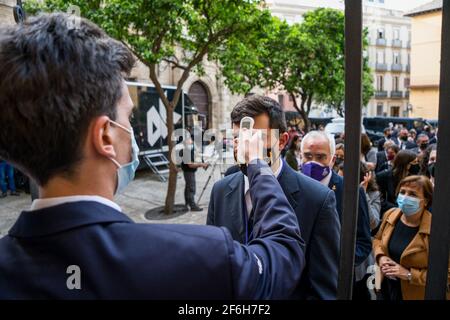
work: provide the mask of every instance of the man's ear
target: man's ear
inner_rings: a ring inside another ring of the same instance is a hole
[[[289,141],[289,134],[286,132],[282,133],[281,132],[279,139],[279,147],[280,151],[284,149],[288,143]]]
[[[109,117],[105,116],[101,116],[94,119],[92,125],[90,133],[90,138],[94,147],[95,151],[99,154],[108,158],[116,158],[116,153],[113,144],[114,139],[115,141],[115,133],[112,129]]]
[[[336,158],[336,154],[334,155],[333,155],[331,163],[331,167],[334,167],[336,160],[337,156]]]

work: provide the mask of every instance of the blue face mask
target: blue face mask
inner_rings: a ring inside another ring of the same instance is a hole
[[[419,212],[420,208],[420,199],[413,197],[408,196],[401,194],[399,194],[397,198],[397,203],[399,207],[405,216],[411,216]]]
[[[127,163],[128,164],[121,165],[114,159],[110,158],[118,168],[117,172],[117,176],[118,180],[116,189],[115,194],[121,193],[130,182],[134,179],[136,171],[139,165],[139,148],[135,139],[134,133],[132,128],[128,129],[116,122],[110,120],[110,122],[124,130],[128,132],[131,136],[131,162]]]

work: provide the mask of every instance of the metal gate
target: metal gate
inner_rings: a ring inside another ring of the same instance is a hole
[[[362,0],[345,0],[345,51],[346,60],[345,93],[346,109],[345,128],[347,144],[346,152],[343,208],[343,218],[341,240],[341,252],[338,288],[338,299],[352,299],[354,253],[355,249],[358,203],[359,170],[362,90]],[[429,263],[427,275],[426,294],[426,299],[446,299],[449,250],[450,210],[448,206],[446,197],[450,188],[450,133],[450,0],[443,0],[441,66],[438,144],[438,155],[436,169],[435,188],[433,198],[433,214],[430,239]]]

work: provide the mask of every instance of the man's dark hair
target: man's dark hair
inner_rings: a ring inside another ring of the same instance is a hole
[[[287,127],[284,113],[281,107],[278,102],[268,97],[263,96],[254,94],[245,98],[236,105],[233,109],[231,113],[231,120],[233,124],[239,125],[242,118],[247,116],[253,118],[259,115],[263,114],[267,114],[269,118],[270,124],[270,129],[278,129],[282,133],[287,132]]]
[[[42,185],[46,184],[50,178],[57,174],[73,175],[75,166],[82,159],[82,145],[85,140],[90,123],[95,117],[106,115],[115,120],[117,104],[121,97],[123,77],[130,72],[134,64],[134,58],[130,51],[121,43],[107,36],[99,27],[85,19],[79,19],[79,26],[73,27],[68,15],[61,13],[39,15],[29,19],[21,25],[0,29],[0,157],[13,163]]]

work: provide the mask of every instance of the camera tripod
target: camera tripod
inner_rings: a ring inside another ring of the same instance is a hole
[[[200,203],[200,201],[211,179],[214,175],[214,173],[217,167],[221,165],[218,162],[221,157],[217,154],[215,154],[212,156],[216,158],[215,159],[212,163],[212,169],[207,179],[201,192],[199,197],[198,198],[197,203]],[[223,175],[222,171],[221,174],[222,175]]]

